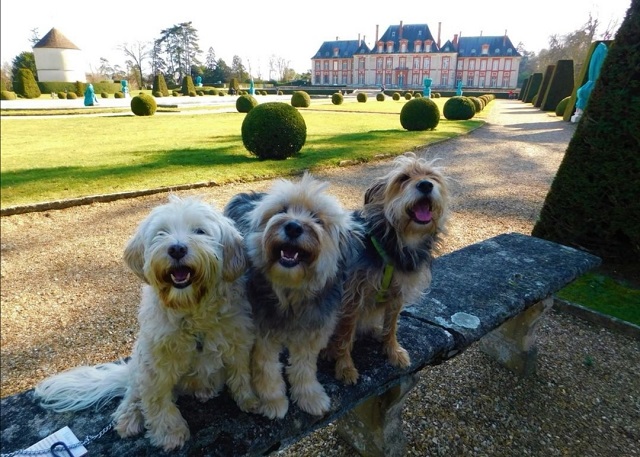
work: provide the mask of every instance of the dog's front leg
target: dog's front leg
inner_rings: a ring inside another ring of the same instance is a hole
[[[405,368],[411,364],[410,357],[407,351],[401,346],[397,340],[397,323],[402,306],[402,301],[398,299],[390,299],[385,306],[383,333],[382,337],[384,348],[390,363],[394,366]]]
[[[227,379],[226,381],[233,397],[241,410],[245,412],[259,412],[259,401],[253,391],[251,383],[251,371],[250,362],[252,345],[246,344],[238,344],[232,353],[223,355],[223,360],[226,367]],[[253,340],[251,335],[246,334],[244,341],[249,342]]]
[[[289,345],[289,365],[287,369],[288,378],[291,385],[291,394],[292,398],[301,410],[313,415],[322,415],[330,409],[330,400],[323,387],[317,379],[317,362],[320,350],[326,346],[328,339],[328,335],[321,334],[311,336],[307,334],[304,335],[304,340],[297,345],[295,341]]]
[[[282,373],[282,365],[279,360],[280,351],[282,347],[280,343],[272,340],[267,337],[260,335],[255,342],[251,357],[252,383],[260,402],[259,411],[270,419],[283,418],[287,413],[289,404],[286,394],[286,385]]]
[[[359,305],[348,302],[344,308],[344,312],[338,324],[329,347],[327,351],[330,356],[335,359],[335,378],[346,384],[356,384],[359,376],[359,374],[351,355],[355,339],[357,325],[358,311],[352,308]]]

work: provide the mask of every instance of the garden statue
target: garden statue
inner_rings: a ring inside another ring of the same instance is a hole
[[[249,91],[250,95],[255,95],[254,82],[252,77],[250,81],[250,86]]]
[[[423,96],[429,98],[431,98],[431,89],[432,79],[428,78],[425,78],[424,81],[424,91]]]
[[[462,88],[462,80],[458,80],[457,82],[456,89],[456,96],[462,96],[463,93]]]
[[[129,96],[128,82],[125,80],[121,80],[121,91],[124,95],[124,98],[128,98]]]
[[[596,47],[590,59],[588,73],[588,81],[577,90],[576,110],[574,115],[570,118],[572,123],[578,122],[581,117],[586,106],[591,92],[599,75],[602,65],[607,53],[608,49],[604,43],[600,43]]]
[[[196,86],[198,87],[202,87],[202,78],[199,74],[196,78]]]
[[[84,105],[87,106],[93,106],[98,104],[97,98],[96,98],[94,89],[92,84],[88,84],[84,93]]]

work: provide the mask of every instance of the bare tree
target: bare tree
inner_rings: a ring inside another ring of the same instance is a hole
[[[151,51],[151,46],[149,42],[142,42],[138,41],[130,44],[128,43],[124,43],[119,47],[128,59],[126,62],[128,67],[135,73],[136,79],[141,89],[143,86],[143,66],[145,61],[150,57]]]

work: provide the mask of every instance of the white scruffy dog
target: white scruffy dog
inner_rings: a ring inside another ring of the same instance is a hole
[[[138,318],[140,329],[130,361],[75,368],[46,379],[36,387],[35,394],[45,407],[59,411],[72,411],[103,404],[115,397],[125,396],[114,415],[115,427],[121,437],[134,436],[146,428],[148,437],[153,445],[169,450],[181,447],[189,437],[189,428],[174,402],[178,394],[193,394],[203,402],[217,395],[226,384],[242,411],[256,411],[259,403],[250,386],[250,353],[255,339],[250,306],[243,292],[245,286],[241,277],[246,265],[242,238],[232,222],[211,206],[195,198],[182,199],[172,196],[167,204],[155,208],[143,222],[125,248],[124,258],[129,267],[145,282]]]

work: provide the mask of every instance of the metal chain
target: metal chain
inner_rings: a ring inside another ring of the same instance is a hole
[[[92,436],[88,436],[81,442],[76,443],[71,445],[67,445],[68,449],[73,449],[81,446],[85,446],[99,439],[112,429],[116,423],[113,421],[106,426],[97,434]],[[18,455],[24,455],[33,456],[46,454],[51,453],[51,449],[42,449],[40,450],[20,450],[16,451],[6,454],[0,454],[0,457],[12,457]]]

